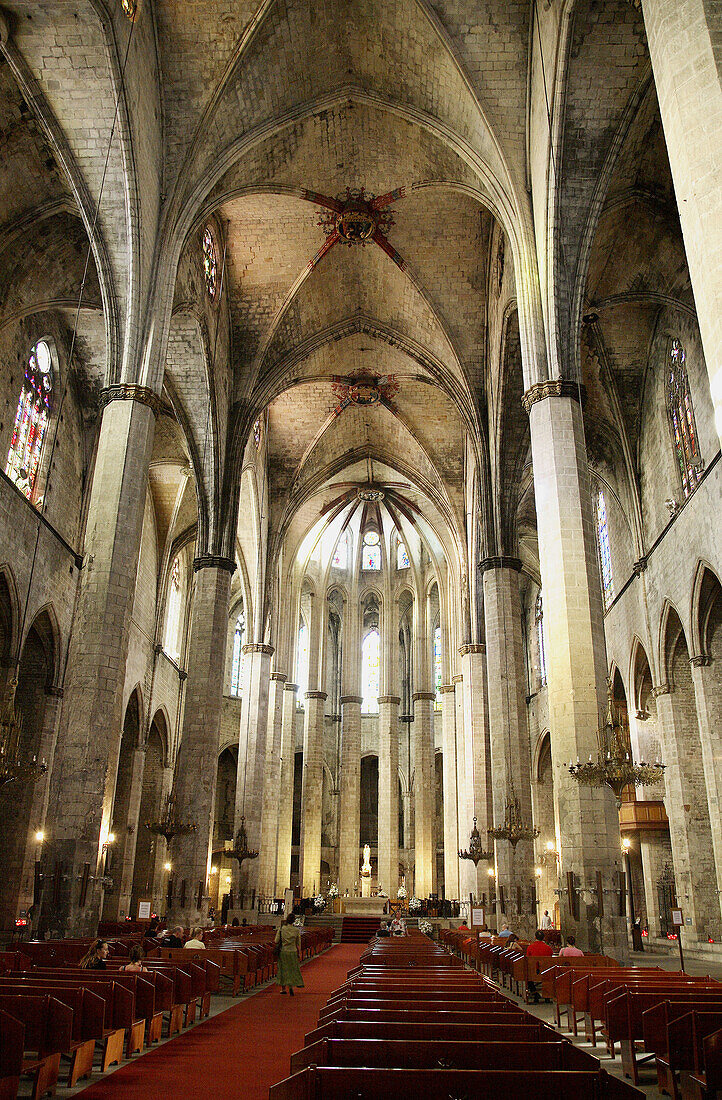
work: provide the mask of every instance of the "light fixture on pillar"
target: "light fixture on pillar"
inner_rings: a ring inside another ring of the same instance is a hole
[[[169,845],[175,836],[183,836],[196,831],[197,827],[196,823],[178,821],[176,816],[175,805],[176,796],[174,788],[166,797],[164,814],[160,820],[155,822],[146,822],[145,826],[152,834],[163,836]]]
[[[238,861],[240,871],[242,863],[246,860],[252,860],[257,858],[259,854],[258,850],[253,850],[248,847],[248,839],[245,824],[245,816],[241,816],[240,822],[240,826],[237,832],[234,847],[227,854]]]
[[[13,784],[17,787],[33,782],[47,771],[47,766],[44,761],[38,762],[36,755],[25,757],[22,751],[23,717],[16,712],[14,701],[17,679],[11,681],[0,717],[0,791],[3,791]]]
[[[470,835],[469,846],[467,850],[458,850],[459,859],[468,860],[473,861],[475,868],[481,860],[491,860],[494,853],[483,850],[480,833],[477,827],[477,819],[474,815],[473,822],[473,828]]]
[[[556,848],[554,841],[546,841],[545,850],[538,856],[538,862],[541,867],[556,867],[559,860],[559,853]]]
[[[643,761],[636,763],[631,756],[621,718],[614,705],[612,681],[608,680],[607,712],[605,722],[597,729],[599,748],[597,763],[593,762],[592,755],[585,764],[569,762],[568,771],[581,785],[597,788],[610,787],[614,793],[618,809],[622,803],[622,793],[625,787],[654,786],[662,781],[666,765],[658,761],[651,765]]]
[[[539,836],[540,830],[530,825],[524,820],[519,799],[515,792],[512,784],[510,797],[506,804],[503,825],[487,829],[489,837],[495,841],[509,841],[514,851],[518,842],[533,840]]]

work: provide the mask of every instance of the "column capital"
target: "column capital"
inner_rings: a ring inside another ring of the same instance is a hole
[[[695,655],[690,658],[690,665],[693,667],[704,667],[710,665],[712,661],[711,655],[706,654],[698,654],[700,655]]]
[[[436,697],[435,692],[431,691],[419,691],[413,693],[412,698],[413,702],[420,701],[434,701]]]
[[[227,571],[232,575],[236,569],[236,564],[234,560],[222,556],[206,554],[195,557],[193,563],[193,573],[199,572],[201,569],[210,568],[215,568]]]
[[[652,687],[652,694],[654,698],[657,698],[664,695],[671,693],[671,687],[668,681],[661,684]]]
[[[384,704],[392,704],[399,705],[401,701],[400,697],[392,695],[388,695],[384,696],[379,696],[377,700],[379,705]]]
[[[274,647],[264,643],[249,643],[242,646],[242,653],[245,655],[251,653],[260,653],[272,656],[275,651]]]
[[[348,704],[359,704],[359,705],[363,702],[363,698],[361,696],[351,695],[343,695],[340,699],[341,705]]]
[[[633,563],[633,571],[635,576],[639,576],[642,572],[646,571],[648,563],[648,559],[647,555],[642,555],[638,560]]]
[[[452,677],[452,684],[455,685],[463,683],[463,674],[459,674]]]
[[[270,680],[284,683],[287,679],[286,673],[282,672],[275,672],[275,671],[270,673]]]
[[[110,403],[117,400],[132,400],[149,407],[156,418],[163,409],[163,402],[160,396],[153,390],[147,387],[131,383],[123,383],[109,386],[101,391],[99,404],[101,411]]]
[[[455,686],[454,682],[449,684],[444,684],[440,685],[438,690],[442,694],[446,694],[451,693],[455,691]]]
[[[482,573],[493,569],[508,569],[516,572],[520,572],[522,568],[522,563],[520,559],[508,556],[490,556],[479,560],[478,567]]]
[[[49,684],[45,686],[44,691],[47,696],[63,699],[64,695],[64,689],[60,686]]]
[[[326,692],[322,691],[308,691],[304,694],[306,699],[315,699],[326,700],[328,696]]]
[[[461,656],[465,656],[469,654],[486,654],[486,647],[484,643],[467,643],[461,646],[460,646],[458,651]]]
[[[288,682],[284,683],[284,690],[291,692],[297,692],[299,688],[299,684]]]
[[[552,397],[570,397],[578,401],[581,394],[581,401],[584,402],[586,395],[585,387],[570,379],[549,379],[532,385],[523,395],[521,403],[528,415],[532,406],[537,402]]]

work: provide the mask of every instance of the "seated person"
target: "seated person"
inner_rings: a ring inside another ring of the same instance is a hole
[[[205,949],[205,945],[201,938],[202,929],[196,927],[191,930],[191,936],[184,945],[185,948],[194,949]]]
[[[81,959],[78,964],[79,968],[95,970],[106,970],[106,960],[110,952],[109,945],[107,942],[101,939],[97,939],[91,945],[88,951]]]
[[[386,921],[382,921],[379,929],[378,936],[381,937],[389,937],[391,933],[390,932],[388,925]]]
[[[121,971],[132,972],[143,972],[147,970],[143,965],[142,961],[144,957],[143,949],[140,944],[133,944],[130,949],[129,954],[129,961],[119,968]]]
[[[545,942],[543,930],[538,929],[535,934],[535,940],[531,942],[527,948],[526,953],[526,957],[551,957],[553,953],[551,946]],[[540,999],[538,989],[538,983],[529,981],[528,984],[528,990],[534,1004],[540,1004]]]
[[[238,917],[234,917],[231,923],[231,927],[240,927],[240,923]]]
[[[583,957],[584,952],[577,947],[575,937],[572,933],[566,936],[566,946],[560,950],[559,955],[565,957]]]
[[[512,933],[507,923],[505,921],[497,934],[498,938],[506,938],[511,937]]]
[[[182,926],[177,926],[171,929],[165,931],[161,940],[161,946],[169,948],[183,948],[183,930]]]

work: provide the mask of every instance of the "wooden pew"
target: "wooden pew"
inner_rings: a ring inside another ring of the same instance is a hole
[[[710,1010],[706,1006],[710,1002],[696,998],[694,1000],[676,1001],[665,1000],[648,1008],[642,1013],[643,1027],[643,1042],[644,1050],[655,1057],[658,1085],[659,1089],[673,1096],[677,1095],[677,1083],[671,1063],[676,1060],[674,1052],[670,1051],[669,1025],[682,1016],[695,1011],[705,1012]]]
[[[611,970],[618,973],[620,968],[616,961],[605,956],[586,956],[582,957],[555,957],[547,959],[548,969],[542,970],[541,978],[542,996],[553,1001],[556,1007],[556,1025],[561,1028],[561,1017],[567,1014],[569,1024],[575,1035],[577,1022],[571,1001],[571,990],[573,981],[591,971],[596,972]],[[658,968],[647,968],[646,973],[660,972]]]
[[[140,973],[62,968],[56,969],[34,969],[27,975],[27,979],[67,985],[82,985],[100,993],[100,986],[109,983],[112,987],[112,995],[109,1001],[110,1012],[106,1012],[106,1025],[113,1030],[122,1029],[127,1040],[127,1058],[143,1050],[147,1022],[155,1017],[155,985]],[[110,1044],[115,1053],[116,1045],[114,1041]]]
[[[253,977],[254,971],[249,968],[249,955],[241,948],[225,949],[207,948],[203,954],[205,958],[218,965],[220,977],[230,983],[233,995],[237,996],[248,983],[248,979]],[[148,962],[155,958],[166,960],[180,966],[187,961],[191,951],[184,948],[179,949],[162,947],[148,957]]]
[[[32,1100],[38,1100],[46,1094],[55,1092],[59,1074],[61,1052],[68,1049],[72,1040],[73,1010],[50,995],[33,996],[27,995],[4,996],[0,993],[0,1011],[12,1016],[24,1025],[24,1044],[22,1073],[31,1077],[33,1083]]]
[[[92,1072],[96,1041],[102,1043],[105,1030],[105,1001],[93,991],[83,987],[71,987],[50,983],[37,986],[28,982],[4,983],[0,984],[0,991],[4,997],[23,996],[36,994],[49,995],[71,1008],[73,1013],[73,1023],[69,1046],[61,1051],[61,1055],[69,1059],[67,1083],[70,1088],[78,1081]]]
[[[322,1038],[351,1039],[401,1039],[405,1041],[424,1040],[490,1042],[510,1042],[515,1043],[557,1041],[559,1037],[558,1033],[543,1023],[527,1015],[522,1022],[502,1022],[498,1024],[473,1022],[441,1022],[427,1015],[422,1021],[373,1022],[365,1019],[357,1020],[334,1019],[319,1026],[305,1035],[305,1044],[310,1044]]]
[[[658,1083],[661,1075],[667,1091],[674,1097],[679,1097],[679,1081],[683,1073],[694,1074],[703,1070],[703,1039],[722,1028],[722,1006],[714,1010],[705,1007],[698,1009],[688,1005],[689,1010],[670,1020],[667,1025],[665,1041],[666,1051],[658,1056],[657,1069]],[[677,1010],[683,1006],[677,1004],[672,1007]]]
[[[485,1069],[523,1068],[530,1066],[544,1071],[579,1069],[598,1071],[599,1063],[593,1056],[563,1039],[538,1043],[421,1040],[411,1041],[391,1039],[375,1040],[356,1040],[324,1038],[303,1048],[291,1057],[291,1072],[295,1073],[310,1065],[355,1067]]]
[[[675,972],[653,971],[648,973],[640,968],[631,968],[626,971],[622,969],[608,972],[602,970],[571,978],[571,1000],[573,1012],[573,1031],[580,1015],[584,1015],[586,1039],[594,1046],[596,1042],[597,1022],[604,1022],[606,1001],[624,988],[652,988],[662,990],[686,989],[695,986],[713,986],[713,980],[692,978]],[[614,1056],[613,1050],[609,1053]]]
[[[714,1100],[722,1090],[722,1029],[702,1038],[702,1049],[699,1067],[690,1073],[681,1073],[681,1089],[683,1100]]]
[[[638,1080],[638,1063],[636,1051],[637,1043],[644,1040],[644,1014],[662,1001],[668,1004],[674,1004],[681,1014],[706,1000],[711,1010],[715,1010],[717,1005],[722,1013],[722,989],[716,993],[683,993],[635,988],[627,988],[607,1001],[604,1030],[608,1048],[614,1049],[615,1042],[620,1043],[623,1072],[636,1084]],[[655,1052],[648,1052],[645,1060],[651,1058]]]
[[[15,1100],[18,1089],[23,1067],[24,1038],[25,1034],[24,1024],[10,1013],[0,1010],[0,1100]]]

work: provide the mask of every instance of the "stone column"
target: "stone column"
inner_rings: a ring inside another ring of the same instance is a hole
[[[145,387],[124,384],[103,392],[105,400],[90,497],[75,621],[70,643],[63,706],[49,796],[47,861],[51,873],[58,872],[58,891],[45,890],[40,930],[60,927],[67,936],[95,934],[102,903],[102,845],[109,832],[115,781],[112,764],[117,761],[123,722],[123,688],[147,483],[148,464],[152,448],[157,396]]]
[[[283,686],[282,715],[281,719],[280,778],[280,786],[278,796],[278,826],[276,887],[279,893],[290,887],[295,756],[295,731],[296,697],[298,685],[286,682]]]
[[[188,653],[188,665],[181,737],[175,767],[176,809],[180,821],[197,823],[196,831],[183,837],[176,837],[171,846],[171,859],[178,900],[185,880],[185,903],[174,910],[174,917],[186,924],[197,923],[207,915],[206,891],[213,827],[223,685],[231,577],[236,567],[232,559],[208,555],[194,559],[195,582]]]
[[[722,36],[722,12],[718,4],[703,0],[643,0],[642,5],[651,60],[688,262],[714,406],[717,431],[722,440],[722,307],[720,289],[722,281],[722,84],[719,41]]]
[[[488,850],[487,829],[492,823],[490,787],[488,714],[486,688],[486,649],[482,643],[469,643],[460,647],[463,682],[463,734],[461,746],[456,749],[462,761],[463,784],[459,788],[460,824],[460,849],[466,849],[475,816],[483,847]],[[487,889],[487,865],[481,862],[476,869],[470,860],[460,861],[460,891],[465,900],[472,894],[478,899]]]
[[[276,879],[281,757],[282,715],[286,674],[273,671],[270,676],[268,707],[268,726],[266,744],[264,782],[259,854],[258,889],[261,896],[276,897]]]
[[[339,891],[342,895],[347,889],[352,893],[359,878],[360,811],[361,700],[361,695],[343,695],[341,699],[342,756],[340,784],[339,837]]]
[[[399,726],[398,717],[400,696],[386,695],[378,697],[379,715],[379,775],[378,806],[378,884],[392,899],[396,897],[399,884],[398,811]]]
[[[714,857],[717,897],[722,899],[722,694],[719,676],[711,665],[711,658],[706,654],[692,657],[690,661],[691,672],[694,688],[706,787]]]
[[[323,759],[322,754],[326,691],[308,691],[305,695],[305,710],[300,864],[300,879],[304,896],[311,896],[311,892],[320,890],[321,880],[320,871],[321,853],[323,771]]]
[[[234,895],[240,897],[249,891],[258,889],[260,869],[261,821],[264,803],[269,701],[270,665],[275,648],[264,643],[248,643],[242,647],[245,659],[244,682],[241,711],[234,825],[234,839],[243,822],[246,830],[249,848],[260,853],[257,859],[245,861],[234,870]]]
[[[554,770],[555,823],[560,861],[560,905],[562,928],[574,932],[582,950],[612,955],[621,961],[627,958],[628,948],[625,918],[617,916],[621,866],[619,823],[614,797],[609,788],[595,789],[580,786],[568,772],[568,760],[596,756],[606,690],[606,660],[600,578],[581,411],[576,385],[566,381],[549,381],[536,384],[523,396],[530,423],[545,627],[548,639],[547,656],[548,696],[552,762]],[[601,900],[596,890],[599,875],[604,893]]]
[[[517,558],[487,558],[480,563],[483,579],[489,719],[494,825],[503,825],[506,805],[513,793],[519,800],[523,819],[531,828],[532,822],[530,745],[525,698],[522,617],[518,578],[522,563]],[[495,841],[496,890],[504,902],[503,915],[521,938],[532,938],[537,922],[531,898],[534,881],[534,843],[530,840],[518,842],[515,849],[508,841]]]
[[[433,823],[435,807],[435,791],[433,729],[433,708],[435,693],[431,691],[413,692],[414,712],[413,738],[414,779],[414,811],[415,895],[421,898],[427,897],[433,889],[433,840],[434,836]]]
[[[444,892],[447,899],[454,900],[459,898],[459,861],[458,857],[459,843],[457,793],[456,709],[455,688],[454,683],[440,686],[442,709],[443,790],[444,810]]]
[[[138,829],[144,827],[143,823],[138,821],[140,809],[145,761],[145,745],[134,750],[133,757],[127,820],[125,837],[121,838],[116,835],[115,854],[118,864],[113,869],[112,876],[119,885],[116,914],[116,919],[121,919],[125,916],[133,916],[131,910],[133,877]]]

